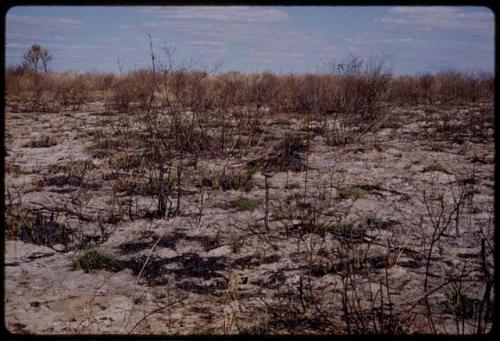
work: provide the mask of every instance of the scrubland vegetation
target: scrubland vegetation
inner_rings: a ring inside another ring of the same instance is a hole
[[[5,146],[6,323],[10,331],[24,333],[265,334],[413,334],[485,334],[492,328],[494,300],[493,215],[493,112],[494,78],[489,74],[446,72],[408,76],[392,76],[383,59],[351,57],[325,65],[322,73],[302,75],[291,74],[220,72],[188,63],[176,63],[172,49],[158,55],[151,50],[151,67],[118,75],[57,73],[17,68],[6,69]]]

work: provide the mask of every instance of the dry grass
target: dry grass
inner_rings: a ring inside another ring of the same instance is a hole
[[[30,148],[43,148],[50,147],[54,146],[58,144],[58,142],[56,138],[52,136],[48,136],[44,135],[45,136],[42,136],[38,139],[31,139],[23,145],[25,146],[23,147]]]

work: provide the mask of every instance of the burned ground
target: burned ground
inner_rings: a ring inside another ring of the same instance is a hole
[[[260,111],[259,128],[238,133],[238,115],[226,115],[227,134],[222,141],[217,127],[187,138],[179,125],[180,141],[190,137],[199,141],[181,155],[173,154],[164,167],[164,213],[158,205],[159,175],[140,120],[98,101],[83,104],[80,109],[55,112],[21,110],[21,103],[10,103],[6,111],[6,200],[5,309],[8,329],[21,332],[40,333],[255,334],[308,333],[473,333],[491,326],[492,298],[488,292],[492,282],[494,155],[491,104],[478,102],[455,105],[388,106],[384,109],[390,120],[354,143],[331,143],[320,126],[329,126],[335,117],[291,115]],[[476,121],[484,126],[470,126],[470,116],[485,115],[490,118]],[[97,258],[84,264],[85,256]]]

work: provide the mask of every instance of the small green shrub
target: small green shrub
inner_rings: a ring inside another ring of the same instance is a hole
[[[469,297],[464,293],[463,288],[457,288],[455,287],[446,293],[446,300],[445,304],[447,312],[452,314],[458,317],[466,319],[470,319],[474,318],[477,314],[479,310],[480,301]]]
[[[252,211],[261,205],[261,200],[248,198],[241,197],[232,202],[232,206],[238,211]]]
[[[370,193],[377,190],[381,190],[381,187],[378,185],[364,184],[360,184],[362,185],[355,185],[360,189]]]
[[[243,190],[247,192],[251,191],[255,185],[254,181],[252,177],[256,170],[251,168],[246,170],[241,170],[237,169],[231,170],[202,170],[199,179],[199,186],[215,189],[220,189],[224,191],[231,190]]]
[[[266,335],[270,334],[271,331],[269,322],[264,320],[256,324],[251,325],[242,327],[239,327],[238,331],[239,335]]]
[[[436,152],[440,152],[444,150],[443,149],[441,145],[435,143],[431,143],[429,146],[430,151]]]
[[[254,182],[252,178],[252,174],[248,172],[244,171],[236,170],[232,170],[228,172],[224,172],[219,176],[218,181],[218,187],[224,191],[229,190],[238,190],[243,189],[247,192],[251,191],[254,186]]]
[[[356,200],[362,197],[367,194],[377,190],[381,190],[381,187],[378,185],[364,184],[360,184],[362,185],[350,185],[339,190],[339,197],[342,199],[349,199]]]
[[[200,175],[199,186],[204,187],[212,188],[216,188],[217,187],[218,179],[218,175],[214,173],[216,172],[210,171],[206,171],[208,172],[204,172]]]
[[[440,164],[438,163],[434,163],[424,167],[425,168],[421,171],[424,173],[431,172],[440,172],[448,174],[452,174],[449,171]]]
[[[398,224],[400,223],[395,220],[380,220],[373,216],[367,216],[365,219],[365,224],[368,229],[377,230],[385,230],[394,225]]]
[[[360,198],[368,193],[368,191],[364,189],[357,185],[350,185],[339,190],[339,197],[342,199],[349,199],[356,200]]]
[[[86,273],[102,269],[115,272],[122,270],[124,267],[122,263],[118,260],[99,251],[94,249],[95,250],[90,250],[79,256],[74,259],[73,262],[74,267],[76,270],[81,269],[85,271]]]
[[[247,174],[254,175],[258,172],[261,171],[262,167],[260,164],[256,163],[249,163],[247,166]]]
[[[307,146],[302,137],[298,135],[288,135],[275,147],[273,152],[269,158],[262,161],[263,168],[267,171],[273,172],[278,171],[289,171],[296,172],[303,171],[305,166],[302,154],[307,150]]]

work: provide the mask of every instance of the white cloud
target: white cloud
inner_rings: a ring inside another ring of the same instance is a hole
[[[423,31],[442,30],[483,35],[492,36],[494,32],[494,18],[492,13],[475,9],[467,11],[462,7],[448,7],[438,6],[428,7],[410,6],[408,7],[392,7],[387,11],[391,16],[375,19],[375,23],[383,28],[394,30]]]
[[[111,44],[115,44],[120,42],[120,39],[116,38],[111,38],[107,39],[103,38],[94,38],[89,41],[96,44],[108,45]]]
[[[456,7],[444,6],[433,6],[429,7],[413,6],[397,6],[388,9],[388,12],[393,14],[410,15],[418,15],[416,16],[425,15],[448,15],[453,14],[460,13],[460,9]]]
[[[291,15],[285,10],[281,9],[244,6],[214,6],[186,7],[167,6],[163,7],[141,8],[141,12],[155,15],[163,19],[172,20],[204,20],[230,22],[261,23],[266,23],[279,22],[290,19]]]
[[[25,48],[26,46],[21,44],[15,43],[11,43],[9,42],[5,44],[6,48]]]
[[[186,45],[195,46],[223,46],[224,44],[224,42],[218,41],[201,41],[197,40],[199,41],[189,41],[185,42]]]
[[[149,7],[139,9],[139,13],[148,15],[151,20],[139,25],[121,25],[120,28],[135,31],[152,31],[154,36],[161,36],[163,40],[176,40],[180,33],[192,42],[187,45],[206,47],[216,44],[221,45],[237,43],[248,45],[262,44],[268,41],[279,41],[277,34],[281,34],[275,28],[274,23],[286,21],[292,18],[291,14],[284,9],[276,8],[241,6],[214,6],[182,7],[167,6],[163,7]],[[283,38],[295,40],[295,33]]]
[[[356,36],[344,39],[344,50],[359,56],[368,56],[373,53],[382,53],[392,57],[394,71],[399,72],[405,69],[405,72],[424,71],[437,71],[449,68],[459,70],[468,70],[472,68],[482,69],[487,71],[491,70],[493,64],[494,48],[492,43],[483,39],[478,39],[472,40],[465,37],[462,39],[445,40],[440,37],[430,35],[429,37],[395,38],[385,38],[382,36]]]
[[[151,31],[155,38],[161,38],[161,43],[166,43],[179,48],[179,52],[184,51],[193,52],[203,55],[221,56],[232,50],[240,58],[247,58],[253,63],[263,61],[281,63],[285,60],[295,62],[300,59],[306,59],[313,63],[322,56],[333,52],[332,42],[303,31],[298,28],[285,30],[275,24],[291,20],[292,16],[285,9],[261,7],[235,6],[221,7],[210,6],[206,7],[165,7],[140,9],[139,13],[146,14],[148,21],[140,25],[121,25],[122,29],[134,31]],[[180,36],[184,37],[179,41]]]
[[[362,46],[377,47],[381,48],[382,46],[387,44],[392,45],[398,49],[401,44],[405,44],[414,43],[414,38],[390,38],[378,39],[358,36],[351,38],[345,38],[344,41],[353,46]],[[385,45],[384,48],[388,48]]]
[[[6,19],[6,23],[7,31],[11,30],[15,31],[15,28],[25,27],[29,27],[37,30],[52,31],[71,30],[83,28],[83,21],[59,17],[35,16],[20,16],[11,14],[7,14]]]
[[[387,38],[389,39],[384,39],[380,40],[381,43],[388,44],[402,44],[414,42],[412,38]]]
[[[36,16],[26,16],[14,15],[9,13],[6,17],[6,42],[10,44],[13,43],[22,45],[28,47],[35,42],[47,45],[57,42],[70,42],[69,38],[61,36],[68,32],[74,32],[84,28],[83,21],[60,17]]]

